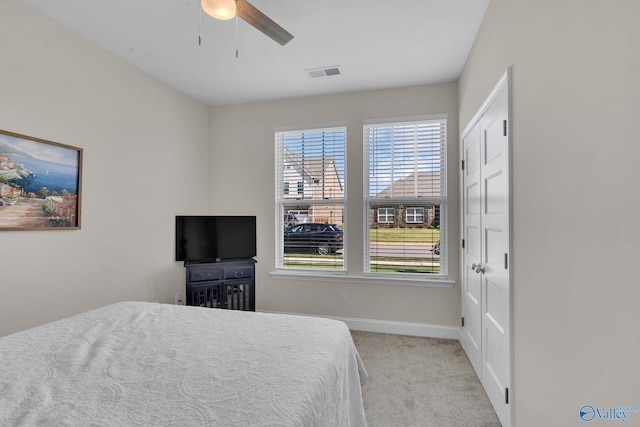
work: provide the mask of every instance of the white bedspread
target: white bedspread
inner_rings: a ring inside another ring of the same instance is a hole
[[[113,305],[12,335],[0,338],[0,426],[326,426],[366,426],[361,391],[366,375],[345,323],[327,319],[135,302],[127,302]]]

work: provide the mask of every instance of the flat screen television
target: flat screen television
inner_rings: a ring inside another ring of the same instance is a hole
[[[176,216],[176,261],[195,262],[210,262],[227,259],[245,259],[254,257],[256,253],[256,216]]]

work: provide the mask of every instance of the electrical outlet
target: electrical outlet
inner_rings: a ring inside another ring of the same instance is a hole
[[[181,293],[176,293],[174,296],[174,304],[177,305],[184,305],[184,301],[183,301]]]
[[[340,293],[340,300],[339,298],[340,303],[345,304],[347,303],[347,292],[343,292],[345,291],[341,292]]]

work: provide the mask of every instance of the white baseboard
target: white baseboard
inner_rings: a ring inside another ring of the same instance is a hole
[[[264,311],[271,313],[294,315],[328,318],[344,322],[352,330],[370,332],[384,333],[425,337],[432,338],[436,338],[461,340],[461,332],[459,327],[427,324],[380,320],[327,316],[306,314]]]

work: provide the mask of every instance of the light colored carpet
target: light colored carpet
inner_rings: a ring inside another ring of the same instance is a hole
[[[353,338],[368,374],[368,381],[363,388],[363,399],[369,427],[485,427],[501,425],[470,363],[459,342],[455,340],[438,339],[352,331]]]

